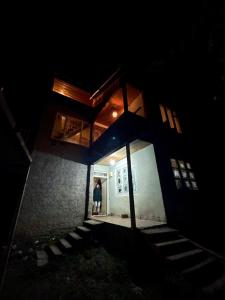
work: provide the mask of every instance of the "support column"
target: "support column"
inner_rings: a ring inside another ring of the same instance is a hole
[[[124,103],[124,113],[128,112],[128,106],[127,91],[127,87],[125,82],[124,81],[121,83],[122,87],[123,103]]]
[[[129,192],[130,210],[131,224],[131,228],[134,229],[136,228],[136,224],[135,209],[134,200],[133,189],[132,172],[131,165],[130,150],[130,146],[128,142],[126,145],[127,162],[128,174]]]
[[[90,163],[87,167],[87,174],[86,189],[85,205],[85,212],[84,219],[86,220],[88,217],[89,200],[90,182],[90,176],[91,166]]]

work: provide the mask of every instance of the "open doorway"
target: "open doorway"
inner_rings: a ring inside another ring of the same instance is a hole
[[[94,172],[93,183],[93,194],[96,187],[100,184],[99,191],[100,189],[99,194],[101,195],[101,199],[98,200],[100,201],[93,201],[92,214],[92,215],[96,215],[105,216],[107,215],[107,174],[106,176],[102,176],[100,177],[95,175],[95,173]],[[100,202],[98,203],[95,202]]]

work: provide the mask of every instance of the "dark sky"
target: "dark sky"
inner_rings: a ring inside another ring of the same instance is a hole
[[[102,5],[98,13],[89,6],[79,10],[60,7],[56,15],[53,11],[43,10],[42,15],[26,13],[26,18],[18,14],[18,19],[13,19],[13,27],[9,18],[5,24],[5,35],[2,39],[2,47],[0,65],[0,80],[5,89],[5,94],[15,111],[26,111],[31,112],[39,109],[46,100],[54,74],[58,73],[83,88],[93,92],[102,84],[119,65],[126,63],[139,64],[155,72],[157,77],[159,73],[163,76],[162,87],[170,98],[189,98],[189,101],[202,94],[202,91],[210,97],[214,97],[217,92],[223,94],[223,83],[221,79],[225,70],[225,26],[224,11],[222,7],[217,7],[209,1],[191,1],[187,4],[163,3],[153,4],[145,7],[138,5],[126,7],[124,11],[121,6]],[[155,61],[162,64],[155,65]]]

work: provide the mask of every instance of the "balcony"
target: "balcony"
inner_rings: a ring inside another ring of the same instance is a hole
[[[101,103],[97,111],[97,115],[95,120],[93,126],[92,138],[93,142],[97,141],[103,133],[113,125],[124,113],[129,112],[141,117],[146,117],[143,97],[143,93],[138,89],[132,85],[127,83],[122,88],[118,79],[110,85],[102,92],[96,95],[96,100],[93,98],[93,102]]]

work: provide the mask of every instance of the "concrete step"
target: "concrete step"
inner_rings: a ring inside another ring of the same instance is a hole
[[[158,227],[160,228],[156,227],[158,228],[153,228],[145,229],[141,230],[141,233],[149,235],[161,234],[168,233],[178,233],[178,230],[172,228],[166,227]]]
[[[59,248],[63,251],[67,251],[72,250],[72,246],[66,239],[62,238],[60,240],[59,238],[58,244]]]
[[[212,263],[216,261],[215,260],[213,257],[210,257],[197,264],[191,267],[185,269],[180,272],[184,275],[188,275],[192,273],[197,272],[200,270],[205,269],[205,267],[210,266],[208,265]]]
[[[83,238],[81,236],[74,232],[69,232],[66,237],[66,240],[73,245],[76,245],[76,247],[81,246],[81,245],[83,242]]]
[[[85,226],[91,229],[91,228],[96,227],[97,227],[104,224],[105,223],[100,221],[94,220],[90,219],[92,220],[86,220],[83,222],[84,226]]]
[[[143,234],[147,240],[151,242],[158,243],[171,240],[180,239],[179,234],[178,236],[179,231],[175,229],[167,227],[168,226],[162,226],[160,227],[145,229],[140,230],[141,234]]]
[[[202,291],[208,295],[215,295],[215,293],[219,292],[221,295],[221,291],[224,292],[225,278],[225,269],[223,265],[223,270],[220,270],[220,273],[218,277],[217,275],[217,280],[216,278],[213,282],[202,285]]]
[[[187,251],[180,252],[176,254],[170,255],[165,257],[167,262],[170,263],[173,268],[180,272],[185,269],[189,268],[195,265],[200,263],[208,257],[208,255],[203,250],[199,248],[197,248]]]
[[[198,254],[203,253],[203,251],[201,249],[197,248],[196,249],[188,251],[173,255],[169,256],[168,256],[165,258],[171,262],[179,261],[180,259],[184,259],[191,256]]]
[[[159,252],[161,255],[168,256],[175,254],[192,250],[196,248],[196,247],[189,239],[185,238],[180,238],[176,236],[177,239],[167,240],[168,241],[153,243],[153,244],[157,252]]]
[[[91,229],[88,228],[84,226],[78,226],[75,228],[81,232],[86,233],[91,233]]]
[[[157,247],[164,247],[174,245],[178,245],[176,244],[183,243],[189,241],[189,239],[185,238],[179,238],[181,239],[172,240],[164,242],[155,243],[154,245]]]
[[[53,245],[48,245],[46,248],[46,250],[51,256],[56,258],[61,257],[63,253],[62,252],[56,244],[51,244]]]
[[[40,267],[44,266],[44,265],[48,264],[48,255],[46,251],[44,250],[36,250],[37,262],[37,266]]]
[[[93,233],[91,229],[90,229],[85,226],[77,226],[76,228],[76,232],[82,237],[83,237],[85,241],[90,241],[90,240],[92,237],[92,233]]]

